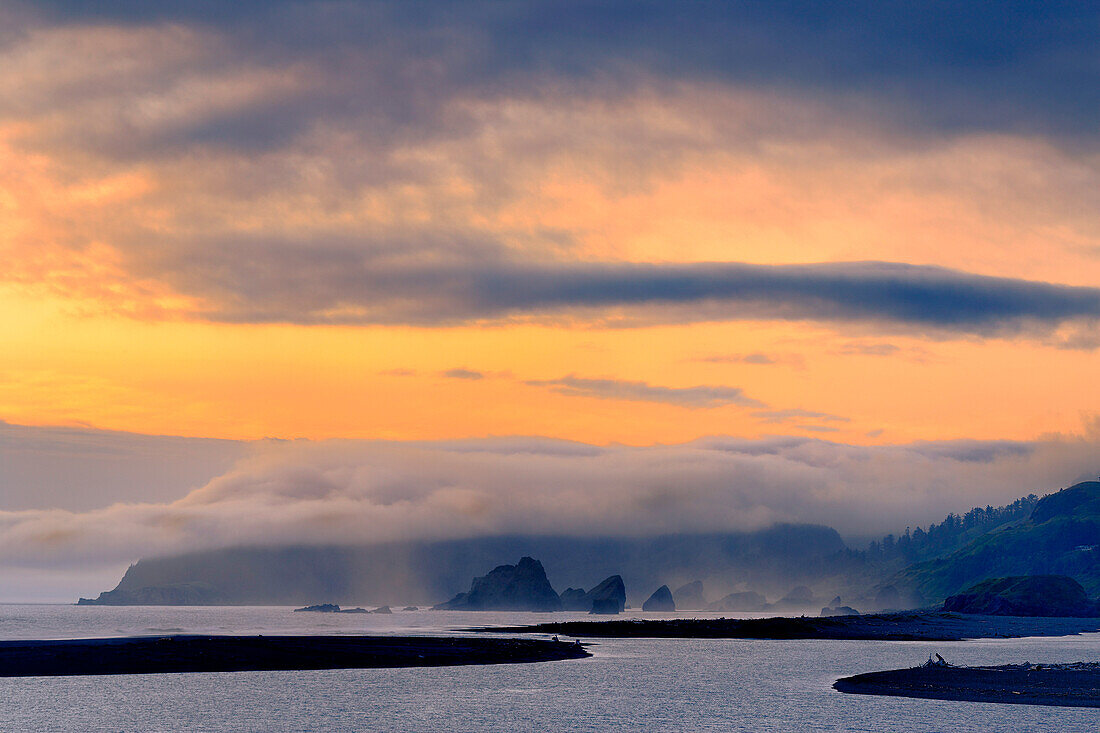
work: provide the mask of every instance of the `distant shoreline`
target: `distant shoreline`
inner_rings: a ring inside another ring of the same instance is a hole
[[[1064,618],[984,616],[944,612],[911,612],[831,617],[779,617],[756,619],[697,619],[570,621],[506,627],[479,627],[468,630],[486,633],[515,633],[519,632],[563,634],[578,637],[635,638],[673,638],[796,639],[931,641],[954,641],[983,638],[1014,638],[1030,636],[1064,636],[1100,631],[1100,618]]]
[[[166,636],[36,641],[0,641],[0,677],[216,672],[418,667],[543,662],[587,657],[591,655],[580,644],[532,639],[493,639],[478,637],[325,636],[233,636],[173,635]]]
[[[839,679],[832,686],[843,693],[909,697],[960,701],[1079,707],[1100,707],[1100,663],[1068,665],[1010,665],[983,667],[958,667],[947,665],[926,665],[914,668],[867,673]]]

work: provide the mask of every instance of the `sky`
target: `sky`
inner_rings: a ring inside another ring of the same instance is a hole
[[[0,444],[0,566],[17,579],[0,599],[91,594],[140,556],[245,541],[362,541],[523,531],[641,533],[742,529],[779,521],[824,521],[847,533],[887,532],[1097,475],[1100,402],[1100,7],[1072,2],[473,2],[0,2]]]

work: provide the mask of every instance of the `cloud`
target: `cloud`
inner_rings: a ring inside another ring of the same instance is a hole
[[[836,352],[843,355],[882,356],[891,356],[896,354],[900,351],[900,347],[890,343],[881,342],[877,343],[855,342],[847,342]]]
[[[829,422],[849,422],[850,418],[825,413],[795,408],[791,409],[767,410],[753,412],[752,416],[766,423],[784,423],[796,420],[814,419]],[[800,426],[805,430],[805,426]]]
[[[742,356],[740,361],[747,364],[766,365],[775,364],[776,362],[774,358],[762,353],[757,352]]]
[[[254,55],[295,54],[308,57],[321,49],[361,50],[380,47],[376,64],[393,57],[394,90],[409,90],[407,66],[420,75],[438,75],[465,86],[531,85],[547,78],[583,85],[606,77],[625,84],[636,70],[677,81],[701,79],[842,96],[917,129],[1035,130],[1068,136],[1091,134],[1098,99],[1082,91],[1100,86],[1094,63],[1096,41],[1087,30],[1096,26],[1098,11],[1088,4],[1015,3],[992,6],[967,2],[939,6],[933,14],[902,0],[866,0],[823,8],[813,3],[559,3],[543,0],[513,4],[465,2],[460,13],[448,2],[375,2],[359,3],[269,2],[212,3],[202,0],[167,3],[117,2],[108,5],[50,0],[33,4],[46,24],[186,25],[218,29]]]
[[[600,447],[562,441],[518,437],[447,442],[332,441],[264,443],[219,476],[173,501],[131,501],[84,511],[52,509],[0,511],[0,567],[54,569],[124,564],[144,556],[244,544],[360,543],[505,535],[642,536],[672,533],[744,530],[782,522],[821,523],[852,534],[882,533],[939,520],[948,512],[963,512],[974,506],[1004,503],[1031,492],[1045,493],[1094,475],[1100,437],[1094,431],[1084,436],[1052,436],[1033,442],[969,441],[857,447],[813,438],[790,437],[755,440],[716,437],[678,445]]]
[[[570,375],[559,379],[547,380],[529,380],[524,383],[533,386],[548,387],[563,395],[619,400],[654,402],[693,408],[715,408],[730,405],[758,407],[764,404],[746,396],[740,388],[724,386],[696,386],[679,388],[651,385],[645,382],[609,379],[589,379]]]
[[[913,450],[922,455],[936,459],[942,458],[964,462],[991,463],[1006,457],[1017,456],[1029,456],[1036,448],[1030,443],[1003,440],[996,441],[956,440],[957,441],[938,441],[920,442],[913,444]]]
[[[223,473],[252,450],[252,446],[242,441],[145,435],[80,427],[22,426],[0,422],[0,508],[8,510],[39,509],[57,507],[78,511],[90,510],[117,502],[155,502],[171,500]]]
[[[984,336],[1055,335],[1060,328],[1077,326],[1091,332],[1100,318],[1100,289],[973,274],[945,268],[880,262],[826,263],[798,265],[760,265],[739,263],[661,264],[625,263],[567,263],[540,265],[508,262],[497,258],[459,262],[443,267],[396,261],[363,251],[313,249],[300,255],[289,249],[265,260],[251,257],[248,246],[225,247],[201,262],[175,262],[176,270],[164,267],[185,291],[215,296],[202,316],[212,320],[244,322],[456,324],[568,313],[592,319],[608,309],[636,308],[636,325],[656,321],[782,320],[872,324],[885,329]]]
[[[772,365],[777,363],[776,358],[772,356],[759,352],[746,354],[716,355],[704,357],[700,357],[697,361],[709,363],[740,363],[758,365]]]
[[[1066,142],[1093,128],[1067,124],[1069,108],[1095,108],[1080,85],[1026,84],[1040,70],[1083,53],[1088,44],[1057,21],[1059,11],[1003,11],[1035,32],[1030,41],[968,25],[950,26],[897,5],[863,7],[881,38],[842,9],[805,16],[805,9],[609,4],[601,7],[474,3],[461,12],[420,4],[244,3],[231,12],[184,1],[169,11],[130,3],[90,13],[75,3],[57,2],[0,46],[0,157],[7,153],[18,225],[0,246],[11,265],[1,277],[104,303],[138,317],[245,323],[453,325],[535,319],[617,325],[767,319],[804,320],[964,336],[1027,335],[1074,348],[1095,348],[1096,290],[901,264],[859,262],[788,265],[630,262],[629,240],[675,241],[697,235],[663,231],[626,233],[560,214],[575,207],[548,194],[575,186],[580,201],[594,191],[605,207],[710,166],[760,172],[770,199],[784,201],[771,222],[751,204],[735,223],[702,228],[786,242],[778,260],[815,250],[842,214],[861,225],[883,215],[890,230],[901,230],[890,203],[924,223],[947,196],[952,202],[950,228],[969,244],[988,242],[984,271],[1004,271],[1010,248],[1086,247],[1094,238],[1099,172],[1094,157],[1065,152],[1034,129]],[[829,246],[829,253],[850,252],[907,260],[913,251],[885,250],[872,230],[875,245]],[[958,63],[959,49],[1002,49],[997,65]],[[897,29],[922,30],[898,56]],[[1022,201],[1031,215],[1005,227]],[[845,181],[840,200],[821,195]],[[1062,115],[1048,98],[1061,88]],[[543,28],[547,12],[565,24]],[[944,91],[929,105],[928,85]],[[920,262],[943,258],[922,248]],[[987,73],[1012,83],[990,85]]]
[[[462,368],[453,368],[443,372],[442,375],[448,378],[467,380],[482,380],[485,376],[483,372]]]

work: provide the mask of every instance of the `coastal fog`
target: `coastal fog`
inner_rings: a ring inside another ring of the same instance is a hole
[[[188,491],[167,458],[158,473],[153,454],[173,456],[146,436],[76,429],[55,430],[7,425],[1,449],[29,474],[78,455],[85,472],[70,483],[106,484],[125,474],[112,504],[98,508],[34,506],[34,493],[10,486],[11,502],[28,508],[0,513],[0,562],[11,581],[8,600],[70,600],[115,586],[127,565],[140,559],[245,546],[273,547],[415,545],[425,549],[442,542],[499,540],[499,556],[479,553],[486,566],[464,565],[441,591],[466,584],[472,575],[541,548],[551,578],[568,583],[595,583],[599,573],[626,571],[607,562],[578,574],[580,550],[567,552],[572,537],[580,548],[595,548],[598,538],[634,541],[639,549],[660,538],[753,533],[781,524],[826,526],[847,537],[894,533],[978,506],[1008,502],[1032,492],[1045,493],[1091,475],[1098,438],[1095,424],[1077,436],[1052,436],[1038,441],[956,441],[888,446],[854,446],[807,438],[745,440],[717,437],[679,445],[638,447],[602,446],[532,437],[436,442],[336,441],[265,441],[203,448],[190,453],[191,479],[203,459],[212,476]],[[719,552],[698,550],[695,572],[685,559],[662,584],[716,575],[708,564]],[[779,569],[755,580],[781,595],[784,586],[805,580],[807,564],[798,578]],[[799,565],[797,547],[782,545],[769,552],[783,566]],[[139,478],[121,472],[143,462],[153,461]],[[754,577],[748,573],[725,579],[731,590]],[[412,579],[407,596],[428,601]],[[662,567],[659,558],[630,562]],[[231,468],[224,470],[227,452],[237,454]],[[818,555],[838,549],[830,539]],[[649,593],[653,588],[633,587],[631,593]]]

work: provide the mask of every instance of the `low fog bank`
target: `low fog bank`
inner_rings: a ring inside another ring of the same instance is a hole
[[[756,589],[777,600],[796,583],[809,582],[842,569],[845,558],[838,555],[845,545],[833,529],[808,525],[779,525],[755,532],[637,538],[508,536],[432,542],[406,542],[359,546],[241,547],[143,560],[130,567],[107,603],[169,604],[294,605],[333,602],[349,605],[434,605],[469,589],[472,577],[484,575],[493,567],[530,556],[540,559],[554,589],[560,592],[572,587],[591,588],[610,575],[621,575],[626,585],[628,602],[637,607],[662,583],[676,587],[702,578],[713,601],[734,590]]]
[[[48,572],[112,567],[118,572],[139,558],[243,546],[366,545],[498,537],[648,537],[755,531],[780,523],[827,525],[850,537],[898,532],[976,506],[1005,503],[1029,493],[1043,494],[1095,475],[1098,435],[1094,425],[1084,436],[1054,436],[1033,442],[963,441],[868,447],[793,437],[758,439],[710,438],[676,446],[602,447],[549,439],[507,438],[425,443],[372,441],[258,442],[230,470],[174,501],[119,503],[85,512],[59,509],[0,511],[0,566]],[[82,586],[73,590],[87,595],[104,589]],[[508,555],[493,562],[516,561]]]

